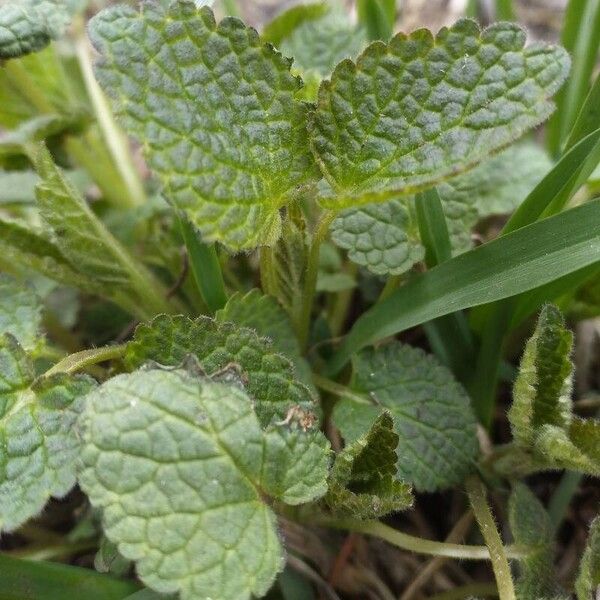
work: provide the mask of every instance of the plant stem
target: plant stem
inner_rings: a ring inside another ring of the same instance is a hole
[[[429,597],[429,600],[458,600],[466,598],[471,598],[485,596],[498,597],[498,591],[496,585],[493,583],[472,583]]]
[[[214,313],[223,307],[228,302],[220,263],[214,244],[206,244],[201,241],[191,222],[182,214],[178,215],[181,232],[186,246],[193,276],[202,297],[209,310]]]
[[[104,362],[121,358],[124,356],[127,345],[122,345],[108,346],[100,348],[85,350],[68,356],[49,369],[44,376],[50,376],[59,373],[71,374],[84,369],[89,366]]]
[[[377,303],[381,302],[388,298],[399,286],[401,282],[401,275],[393,275],[389,276],[377,300]]]
[[[110,152],[114,166],[118,172],[123,182],[128,205],[133,207],[143,205],[146,201],[146,196],[143,184],[136,168],[133,162],[126,138],[117,125],[107,101],[106,97],[97,82],[94,75],[83,20],[81,19],[75,25],[76,32],[75,41],[76,54],[87,91],[92,103],[103,138]]]
[[[313,374],[313,380],[316,386],[321,389],[340,397],[346,398],[361,404],[372,404],[366,396],[363,396],[354,392],[347,387],[343,385],[314,373]]]
[[[329,527],[361,533],[382,539],[399,548],[421,554],[468,560],[494,560],[494,556],[490,552],[486,546],[474,546],[440,542],[424,539],[401,532],[390,527],[379,521],[374,520],[368,521],[363,521],[355,519],[331,519],[326,517],[321,520],[317,516],[316,523]],[[513,558],[523,558],[527,554],[520,548],[511,548],[506,551]],[[506,596],[503,600],[510,598]]]
[[[485,542],[488,548],[497,585],[500,600],[516,600],[516,595],[506,552],[487,500],[486,489],[479,478],[471,477],[467,482],[467,492],[476,518]]]
[[[549,503],[548,508],[549,521],[552,525],[553,532],[556,533],[559,529],[564,519],[571,501],[576,493],[583,478],[581,473],[566,471],[563,475]]]
[[[40,113],[51,113],[56,112],[53,106],[46,98],[42,90],[40,90],[25,69],[20,60],[13,59],[5,62],[2,68],[10,81],[26,100],[36,108]]]
[[[316,289],[321,244],[325,239],[328,233],[329,227],[334,218],[336,213],[332,211],[326,211],[321,218],[314,233],[308,259],[299,320],[299,338],[301,348],[305,349],[307,345],[308,341],[310,326],[310,321]]]

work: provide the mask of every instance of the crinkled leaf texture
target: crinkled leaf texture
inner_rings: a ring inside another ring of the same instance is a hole
[[[19,282],[10,276],[0,273],[0,335],[11,334],[25,350],[33,350],[39,343],[39,331],[42,315],[42,309],[41,302],[32,286]]]
[[[393,417],[387,412],[383,412],[375,421],[367,433],[347,447],[337,455],[330,477],[329,486],[325,501],[329,508],[336,514],[368,519],[381,516],[410,507],[413,499],[409,485],[397,479],[397,456],[398,436],[394,431]]]
[[[265,496],[293,505],[320,497],[326,490],[328,454],[315,437],[294,425],[280,424],[262,430],[248,395],[236,384],[195,377],[185,371],[143,370],[113,378],[90,395],[81,422],[84,449],[80,484],[94,505],[103,509],[104,530],[124,557],[136,561],[139,577],[151,588],[166,593],[179,591],[183,600],[242,600],[265,594],[284,564],[282,552],[274,514],[265,502]]]
[[[226,306],[215,315],[217,320],[235,323],[240,326],[253,329],[258,336],[268,338],[274,349],[291,360],[295,368],[298,378],[313,390],[310,366],[302,355],[299,343],[288,315],[274,297],[262,294],[259,289],[254,289],[244,295],[238,292],[232,295],[228,300]]]
[[[414,211],[414,204],[411,198],[407,200],[393,200],[383,203],[375,203],[342,211],[332,224],[331,233],[333,241],[341,248],[348,250],[348,256],[353,262],[366,267],[372,272],[379,275],[397,275],[408,271],[414,264],[423,260],[425,256],[425,249],[421,243]]]
[[[563,316],[555,306],[547,305],[541,311],[536,328],[525,349],[513,392],[513,404],[509,412],[509,418],[516,444],[523,450],[530,452],[532,461],[540,468],[568,468],[600,476],[600,421],[591,419],[581,419],[573,416],[571,393],[572,388],[573,366],[570,356],[573,344],[573,334],[566,328]]]
[[[597,517],[591,524],[588,543],[581,562],[579,574],[575,586],[578,600],[588,600],[598,594],[600,590],[600,517]]]
[[[238,326],[232,323],[216,321],[206,317],[199,317],[194,320],[181,316],[173,317],[162,315],[157,317],[149,324],[140,325],[136,330],[133,341],[128,344],[126,360],[130,367],[135,368],[149,361],[168,366],[180,366],[190,354],[197,359],[202,370],[210,376],[231,368],[238,369],[248,392],[256,402],[255,408],[262,423],[266,424],[273,419],[286,419],[290,407],[296,406],[305,411],[314,410],[314,400],[308,388],[295,378],[293,366],[289,359],[275,352],[270,343],[250,329]]]
[[[343,398],[334,408],[334,420],[348,443],[360,438],[368,429],[383,409],[389,410],[394,420],[394,428],[399,437],[397,452],[398,458],[398,474],[401,479],[414,485],[417,490],[430,491],[446,488],[460,483],[474,468],[479,449],[476,433],[476,421],[468,396],[460,384],[455,381],[450,371],[438,363],[436,359],[417,348],[394,342],[375,349],[362,350],[355,358],[352,389],[365,399],[362,403],[356,398]]]
[[[509,521],[515,544],[527,547],[531,549],[527,556],[519,562],[519,577],[516,583],[517,595],[524,600],[542,598],[557,598],[561,591],[554,574],[553,528],[548,514],[542,504],[525,484],[517,483],[513,488],[509,501]]]
[[[538,43],[525,47],[525,32],[514,23],[497,23],[482,31],[473,20],[463,19],[451,27],[442,29],[435,38],[425,29],[407,35],[399,34],[388,44],[377,42],[368,47],[355,63],[345,59],[335,70],[330,81],[323,83],[319,92],[318,107],[311,119],[312,144],[319,163],[333,190],[331,197],[321,199],[324,205],[334,208],[344,208],[388,199],[399,194],[408,194],[433,185],[476,164],[492,152],[505,146],[546,119],[555,108],[550,98],[563,83],[569,68],[569,57],[563,48]]]
[[[54,39],[60,36],[69,20],[68,12],[63,2],[47,0],[38,1],[32,0],[13,0],[0,5],[0,59],[16,58],[42,49]]]
[[[0,337],[0,531],[12,531],[40,512],[51,496],[62,497],[74,486],[76,478],[76,460],[79,454],[80,444],[74,429],[75,422],[82,407],[83,398],[95,383],[87,377],[72,377],[62,374],[35,380],[33,365],[18,342],[9,333]]]
[[[538,146],[532,143],[523,143],[514,145],[463,174],[441,183],[437,187],[447,223],[453,254],[459,254],[472,248],[472,230],[479,220],[492,215],[510,213],[524,200],[550,168],[552,163],[546,153]],[[348,250],[348,256],[354,262],[379,275],[400,275],[424,259],[424,251],[414,213],[414,196],[407,196],[403,198],[346,209],[332,222],[332,238],[339,247]]]
[[[279,209],[295,196],[305,183],[314,178],[316,170],[307,139],[306,123],[308,107],[294,97],[301,87],[301,81],[291,75],[289,62],[270,46],[261,42],[257,33],[235,18],[227,18],[217,25],[209,7],[198,8],[188,0],[176,0],[168,8],[145,2],[139,10],[123,6],[106,9],[91,21],[89,34],[102,56],[96,70],[100,83],[114,101],[113,105],[128,132],[140,141],[150,166],[164,187],[164,195],[176,208],[184,211],[198,228],[206,241],[218,241],[235,251],[273,244],[279,236],[281,227]]]

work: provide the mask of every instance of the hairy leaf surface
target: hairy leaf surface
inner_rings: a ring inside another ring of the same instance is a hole
[[[525,484],[517,483],[513,488],[509,501],[509,521],[515,544],[531,548],[529,555],[519,562],[520,575],[516,583],[518,598],[555,598],[561,592],[554,576],[553,528],[548,514],[542,504]]]
[[[9,276],[0,273],[0,335],[9,334],[15,338],[25,350],[32,350],[39,344],[39,332],[42,315],[42,309],[41,302],[32,286],[24,284]]]
[[[454,379],[450,371],[419,349],[394,342],[376,349],[365,349],[355,356],[352,389],[364,397],[364,403],[348,398],[342,399],[334,408],[334,420],[348,443],[364,435],[383,408],[388,410],[394,418],[394,428],[399,437],[398,453],[398,473],[401,479],[413,484],[416,489],[430,491],[449,487],[462,481],[473,468],[478,452],[475,417],[466,392]]]
[[[307,361],[303,358],[298,340],[288,315],[275,298],[262,294],[257,288],[244,295],[238,292],[230,297],[225,307],[215,315],[217,320],[235,323],[240,326],[252,329],[261,337],[265,337],[270,340],[274,349],[291,360],[294,365],[297,375],[307,386],[312,387],[311,371]]]
[[[82,407],[82,398],[93,386],[93,381],[85,377],[72,378],[63,374],[35,380],[33,366],[22,348],[11,335],[0,336],[0,530],[12,531],[40,512],[51,496],[62,497],[75,485],[75,463],[79,453],[80,445],[73,426]]]
[[[588,543],[581,562],[579,574],[575,586],[578,600],[588,600],[596,595],[597,596],[600,589],[600,517],[597,517],[592,523],[589,534]]]
[[[541,313],[534,334],[528,341],[522,358],[518,376],[515,382],[513,394],[513,403],[509,415],[515,438],[524,444],[531,443],[538,428],[546,424],[555,425],[562,429],[568,427],[571,420],[572,364],[570,359],[573,343],[572,333],[566,329],[562,315],[556,307],[546,305]]]
[[[554,109],[551,97],[559,88],[568,73],[569,57],[562,48],[536,43],[525,48],[525,32],[514,23],[497,23],[480,32],[476,22],[466,19],[441,30],[435,38],[426,30],[419,30],[408,36],[399,33],[389,44],[373,43],[355,63],[347,60],[339,64],[329,81],[321,86],[317,107],[311,126],[313,148],[323,171],[333,189],[332,196],[321,201],[328,207],[343,208],[388,199],[401,193],[408,194],[435,184],[476,164],[492,152],[503,147],[547,118]]]
[[[399,439],[394,430],[394,422],[390,413],[384,412],[375,421],[367,433],[349,445],[337,455],[330,477],[329,488],[325,501],[334,513],[359,518],[371,518],[383,516],[389,513],[408,508],[413,501],[409,485],[397,479],[397,466],[398,458],[396,451]]]
[[[138,10],[122,6],[108,9],[92,20],[90,27],[92,39],[103,56],[97,67],[97,75],[103,87],[114,100],[114,107],[128,131],[142,143],[148,163],[163,184],[166,198],[178,209],[185,211],[206,241],[220,241],[233,251],[273,244],[279,236],[281,227],[279,211],[316,172],[308,145],[306,129],[307,106],[294,98],[302,83],[290,74],[290,64],[270,46],[262,43],[257,33],[236,19],[227,18],[217,25],[209,7],[198,8],[189,0],[179,0],[167,8],[147,2]]]
[[[230,368],[238,369],[246,388],[256,403],[256,410],[262,423],[266,425],[272,418],[285,419],[291,407],[296,406],[308,411],[313,410],[313,399],[307,387],[297,380],[290,360],[275,352],[270,343],[250,329],[237,326],[232,323],[216,321],[206,317],[199,317],[194,320],[182,316],[170,317],[164,315],[156,317],[150,324],[141,325],[136,329],[134,340],[128,344],[126,360],[130,367],[136,368],[150,360],[166,366],[179,366],[190,355],[196,357],[203,371],[209,376]]]
[[[372,272],[379,275],[398,275],[407,271],[416,263],[422,261],[425,256],[425,250],[420,240],[412,199],[406,200],[393,200],[383,203],[375,203],[342,211],[332,224],[331,233],[333,241],[341,248],[348,250],[348,256],[353,262],[366,267]]]
[[[139,576],[147,585],[162,593],[179,591],[183,600],[218,598],[225,600],[241,600],[265,594],[284,562],[275,523],[275,516],[264,501],[265,495],[292,504],[308,501],[325,493],[328,454],[298,429],[290,439],[279,431],[297,429],[297,425],[281,425],[262,430],[249,397],[235,384],[195,378],[183,371],[150,370],[114,377],[91,395],[81,421],[84,444],[80,482],[94,505],[103,508],[105,532],[125,557],[136,561]]]
[[[54,39],[60,36],[69,20],[69,15],[63,2],[44,0],[40,1],[30,0],[13,0],[0,5],[0,59],[16,58],[42,49]]]

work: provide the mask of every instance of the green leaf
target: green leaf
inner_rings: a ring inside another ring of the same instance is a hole
[[[518,597],[523,599],[544,598],[556,598],[560,592],[554,576],[553,528],[548,514],[542,504],[525,484],[517,483],[513,488],[509,501],[509,521],[515,544],[519,546],[527,547],[531,550],[526,557],[519,562],[520,576],[516,582],[516,589]]]
[[[0,59],[7,59],[19,57],[42,49],[62,34],[69,20],[69,16],[60,2],[42,0],[38,2],[33,0],[14,0],[0,6]]]
[[[600,518],[596,518],[591,524],[587,547],[581,561],[579,574],[575,586],[578,600],[588,600],[599,593],[600,587]]]
[[[11,336],[6,334],[0,338],[0,531],[12,531],[40,512],[51,496],[62,497],[75,485],[75,464],[80,448],[79,440],[74,430],[74,424],[82,407],[82,397],[93,387],[93,381],[84,377],[72,378],[65,375],[58,375],[34,381],[33,366],[16,340]]]
[[[11,277],[0,273],[0,336],[7,333],[14,337],[25,350],[34,350],[40,344],[40,329],[42,314],[42,307],[41,302],[33,287],[19,282]]]
[[[289,359],[275,352],[270,343],[250,329],[238,326],[232,323],[216,321],[206,317],[199,317],[193,320],[183,316],[170,317],[162,315],[157,317],[149,324],[141,324],[136,330],[133,341],[128,344],[126,362],[132,368],[137,368],[150,360],[166,366],[180,366],[189,355],[196,357],[203,371],[209,375],[231,368],[238,369],[248,391],[256,403],[256,410],[262,423],[266,425],[272,418],[285,419],[291,407],[296,406],[307,411],[315,408],[313,398],[308,388],[295,378],[293,366]]]
[[[71,600],[83,598],[87,600],[122,600],[139,589],[139,585],[133,581],[122,581],[106,575],[101,575],[90,569],[55,563],[17,559],[0,553],[0,569],[2,573],[2,600]]]
[[[305,124],[308,107],[294,97],[301,87],[301,82],[290,74],[289,63],[270,46],[262,43],[257,33],[234,18],[227,18],[217,25],[209,8],[198,9],[190,1],[175,1],[168,9],[154,4],[144,4],[139,11],[123,6],[107,9],[90,22],[91,38],[102,55],[96,71],[101,84],[114,101],[114,108],[129,133],[140,140],[150,166],[163,185],[166,198],[178,209],[184,211],[200,232],[205,242],[219,241],[235,251],[273,244],[279,238],[281,227],[279,209],[297,195],[301,187],[315,176],[316,169],[309,148]]]
[[[328,242],[321,243],[319,258],[319,264],[316,291],[323,292],[335,293],[351,289],[356,287],[356,281],[354,276],[344,270],[343,262],[339,252],[334,245]]]
[[[265,496],[293,504],[309,501],[325,493],[328,453],[295,425],[279,424],[262,431],[249,397],[235,384],[195,378],[183,371],[150,370],[115,377],[89,396],[86,410],[81,420],[83,442],[81,484],[94,506],[102,508],[105,534],[116,543],[122,555],[136,562],[138,575],[145,584],[161,593],[180,592],[182,600],[217,598],[224,600],[242,600],[265,594],[284,564],[273,512],[264,501]]]
[[[84,199],[56,165],[44,144],[37,147],[35,166],[41,181],[35,190],[41,217],[53,234],[53,241],[70,264],[75,266],[78,273],[102,287],[104,296],[113,300],[127,310],[144,318],[162,312],[170,312],[170,305],[164,297],[164,288],[141,263],[137,262],[109,231],[91,209]]]
[[[366,433],[383,408],[388,410],[394,418],[394,428],[399,437],[398,451],[398,476],[421,492],[447,488],[460,483],[474,468],[479,448],[476,433],[476,421],[466,392],[454,379],[450,371],[420,349],[394,342],[375,349],[365,349],[353,359],[354,373],[351,388],[365,399],[363,403],[354,398],[343,398],[334,408],[334,420],[347,442],[358,439]]]
[[[335,514],[365,519],[383,516],[392,512],[406,509],[411,506],[413,500],[409,485],[396,478],[398,457],[396,451],[399,440],[398,436],[394,431],[394,422],[390,413],[384,412],[375,421],[366,434],[350,444],[337,456],[331,472],[328,492],[324,500]]]
[[[481,31],[473,20],[461,20],[449,29],[442,29],[435,39],[428,30],[420,30],[408,36],[399,33],[389,44],[373,43],[355,63],[347,60],[338,65],[330,81],[321,86],[317,108],[310,126],[313,146],[322,170],[333,189],[332,196],[321,200],[329,208],[342,208],[386,200],[399,194],[408,194],[433,185],[478,163],[490,153],[503,147],[548,117],[554,108],[550,98],[559,88],[568,73],[569,59],[563,48],[536,43],[525,47],[525,32],[513,23],[499,23]]]
[[[407,329],[455,311],[495,301],[528,291],[597,262],[600,249],[600,202],[593,201],[508,234],[448,261],[423,274],[416,275],[406,284],[363,314],[356,322],[327,369],[329,374],[338,372],[356,351],[365,346]]]
[[[545,151],[534,143],[524,142],[513,146],[481,163],[479,166],[464,174],[439,185],[438,191],[442,200],[451,236],[452,244],[455,253],[467,250],[472,246],[471,237],[471,230],[478,220],[492,215],[509,214],[518,207],[552,167],[552,163]]]
[[[310,78],[311,73],[316,75],[319,80],[330,75],[338,63],[347,58],[355,58],[365,46],[367,41],[364,30],[353,24],[347,16],[346,9],[336,6],[329,8],[326,14],[316,19],[307,19],[300,23],[286,36],[282,39],[279,48],[283,54],[294,59],[293,65],[303,76]]]
[[[366,267],[372,272],[379,275],[398,275],[407,271],[415,264],[424,259],[425,251],[420,240],[414,210],[414,201],[410,200],[393,200],[379,204],[370,204],[362,207],[345,210],[333,221],[331,228],[332,240],[341,248],[348,250],[348,256],[355,263]]]
[[[326,15],[331,9],[325,1],[311,4],[301,4],[284,11],[267,24],[262,33],[262,39],[278,47],[284,39],[288,37],[301,25],[307,22],[317,20]]]
[[[231,322],[243,327],[254,330],[258,336],[268,338],[275,350],[290,359],[294,365],[298,378],[312,390],[311,369],[307,362],[302,356],[301,349],[290,319],[285,311],[272,296],[263,295],[257,288],[243,295],[239,292],[230,297],[225,307],[214,316],[218,321]]]
[[[566,327],[561,313],[555,306],[547,305],[542,310],[533,336],[527,342],[513,390],[513,403],[509,413],[509,418],[515,439],[524,446],[532,443],[539,427],[548,424],[564,429],[568,428],[571,421],[572,366],[571,357],[573,342],[573,335]]]
[[[273,274],[273,280],[269,288],[270,292],[276,296],[291,318],[295,318],[300,313],[302,301],[302,294],[304,287],[307,259],[307,249],[305,232],[288,218],[284,223],[281,237],[273,248],[272,254]]]
[[[94,282],[78,273],[73,265],[66,259],[57,246],[42,233],[31,227],[24,227],[15,222],[0,220],[0,264],[8,266],[20,266],[23,270],[33,269],[52,279],[65,284],[82,288],[88,292],[99,291]]]

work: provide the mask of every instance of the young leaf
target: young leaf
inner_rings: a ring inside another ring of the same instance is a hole
[[[540,598],[556,598],[561,591],[555,580],[553,564],[553,528],[548,514],[542,504],[525,484],[517,483],[513,488],[509,501],[509,521],[515,544],[531,549],[527,556],[519,562],[520,576],[516,583],[516,590],[519,598],[527,599]]]
[[[525,32],[513,23],[499,23],[481,31],[473,20],[461,20],[449,29],[442,29],[435,39],[428,30],[420,30],[408,36],[399,33],[389,44],[373,43],[355,63],[347,60],[338,65],[330,81],[321,86],[317,108],[310,126],[313,147],[321,168],[333,189],[333,196],[321,200],[326,207],[344,208],[387,199],[431,186],[476,164],[493,151],[503,147],[547,118],[555,107],[549,98],[559,89],[568,72],[569,58],[563,48],[535,43],[525,48]]]
[[[42,314],[41,302],[33,288],[25,284],[20,283],[11,277],[0,273],[0,335],[9,334],[15,338],[25,350],[33,350],[39,343],[39,332]]]
[[[600,590],[600,518],[597,517],[592,523],[587,546],[580,565],[580,571],[575,586],[578,600],[589,600],[598,594]]]
[[[479,447],[476,435],[476,421],[466,392],[454,379],[450,371],[420,349],[394,342],[376,349],[366,349],[355,356],[352,389],[364,398],[364,403],[356,401],[355,397],[342,399],[334,408],[334,420],[348,443],[363,436],[383,409],[389,410],[394,419],[394,428],[399,437],[398,452],[398,476],[419,490],[430,491],[446,488],[459,483],[473,470]]]
[[[0,59],[7,59],[19,57],[40,50],[62,34],[69,20],[68,14],[60,2],[52,1],[14,0],[0,6]]]
[[[523,449],[532,453],[532,460],[536,462],[539,468],[566,468],[600,476],[600,421],[590,419],[584,420],[573,417],[571,395],[573,365],[570,358],[573,342],[572,333],[565,328],[563,317],[554,306],[545,306],[541,313],[533,336],[527,343],[514,389],[514,402],[508,414],[516,443]]]
[[[330,477],[328,494],[323,499],[335,514],[367,519],[381,516],[410,507],[413,501],[409,485],[396,478],[398,457],[396,451],[399,440],[398,436],[394,431],[394,422],[390,413],[384,412],[375,421],[366,434],[350,444],[337,455]]]
[[[531,444],[540,426],[547,424],[561,428],[568,428],[571,420],[572,364],[570,357],[573,345],[573,334],[567,330],[561,313],[555,306],[547,305],[542,310],[533,336],[527,342],[513,392],[513,402],[509,414],[513,435],[518,442],[524,445]]]
[[[311,371],[307,362],[302,356],[300,346],[289,317],[285,311],[272,296],[263,295],[257,288],[244,295],[237,293],[230,297],[225,307],[216,314],[215,318],[219,321],[235,323],[240,326],[254,330],[258,336],[268,338],[271,342],[274,349],[291,360],[298,376],[308,387],[312,388]]]
[[[424,259],[425,251],[420,241],[412,199],[406,200],[393,200],[379,204],[372,204],[343,211],[333,222],[331,228],[332,239],[339,247],[348,250],[349,258],[355,263],[366,267],[372,272],[379,275],[396,275],[406,272],[416,263]]]
[[[290,360],[275,352],[267,340],[259,337],[250,329],[202,317],[193,320],[182,316],[170,317],[164,315],[156,317],[150,324],[141,324],[136,330],[133,341],[128,344],[126,362],[132,368],[137,368],[150,360],[166,366],[180,366],[188,355],[195,356],[204,372],[211,375],[232,367],[238,369],[249,393],[256,402],[256,410],[262,423],[266,424],[274,417],[285,419],[291,407],[297,406],[307,411],[314,409],[310,390],[294,378],[294,370]]]
[[[85,377],[74,378],[64,375],[58,375],[34,381],[33,367],[22,348],[12,336],[6,334],[0,337],[0,531],[12,531],[40,512],[50,497],[63,497],[75,484],[75,462],[79,454],[80,447],[78,438],[74,431],[74,424],[82,407],[82,398],[93,386],[93,381]]]
[[[205,242],[218,241],[235,251],[273,244],[280,235],[281,223],[279,211],[315,173],[314,163],[309,149],[305,124],[307,107],[295,98],[302,83],[289,73],[290,64],[270,46],[262,43],[257,33],[234,18],[227,18],[217,25],[209,8],[198,8],[188,0],[178,0],[166,8],[153,3],[145,3],[139,11],[123,6],[108,8],[90,22],[91,37],[103,57],[97,67],[97,75],[101,84],[114,101],[114,107],[128,132],[140,140],[151,168],[161,181],[166,198],[179,210],[183,210],[201,233]]]
[[[309,501],[322,495],[326,487],[328,453],[294,425],[276,425],[263,432],[255,415],[250,398],[237,385],[195,378],[184,371],[150,370],[114,377],[90,395],[81,423],[84,447],[80,483],[94,505],[103,509],[105,531],[124,557],[136,561],[138,574],[145,584],[162,593],[180,592],[182,600],[205,598],[240,600],[265,594],[284,564],[273,512],[265,502],[265,496],[292,504]]]

